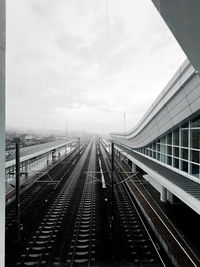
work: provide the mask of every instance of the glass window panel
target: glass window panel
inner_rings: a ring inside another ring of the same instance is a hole
[[[153,154],[153,158],[156,158],[156,152],[154,150]]]
[[[172,165],[172,157],[168,156],[167,157],[167,163],[168,165]]]
[[[189,127],[189,123],[186,123],[182,125],[181,128],[188,128]]]
[[[171,146],[172,142],[172,133],[169,133],[167,136],[167,144],[170,144]]]
[[[168,155],[172,155],[172,147],[171,146],[167,146],[167,153]]]
[[[179,146],[179,129],[178,129],[174,131],[173,134],[173,145]]]
[[[161,145],[161,150],[159,150],[163,153],[165,153],[166,149],[165,145]]]
[[[152,144],[151,145],[150,143],[149,148],[152,149]]]
[[[166,158],[164,154],[161,154],[161,162],[165,163],[166,162]]]
[[[156,150],[156,143],[154,141],[153,146],[153,150]]]
[[[191,147],[194,148],[199,149],[200,147],[200,130],[198,129],[194,130],[191,130]]]
[[[160,153],[157,153],[157,160],[160,160]]]
[[[193,164],[191,164],[191,174],[196,177],[199,177],[199,165]]]
[[[181,149],[181,158],[188,160],[188,149]]]
[[[185,172],[188,172],[188,162],[184,161],[181,161],[181,170]]]
[[[160,143],[160,139],[159,140],[158,138],[157,143]]]
[[[194,162],[200,163],[199,158],[199,151],[191,150],[191,161]]]
[[[157,151],[160,151],[160,144],[157,144]]]
[[[166,144],[166,136],[165,136],[161,138],[161,142],[162,144]]]
[[[152,157],[152,151],[150,149],[149,153],[150,151],[149,156]]]
[[[188,130],[181,130],[181,145],[184,147],[188,147]]]
[[[190,127],[193,128],[200,127],[200,116],[196,117],[195,119],[191,120],[191,122]]]
[[[175,157],[179,157],[179,148],[178,147],[174,147],[173,149],[174,151],[173,152]]]
[[[179,159],[174,158],[173,163],[173,165],[174,167],[179,169]]]

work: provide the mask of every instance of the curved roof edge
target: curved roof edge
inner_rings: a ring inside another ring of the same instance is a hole
[[[199,109],[198,105],[192,104],[200,97],[200,80],[199,76],[191,64],[187,58],[153,103],[139,122],[133,129],[126,133],[111,133],[111,137],[114,139],[121,140],[121,142],[132,147],[140,147],[145,145],[149,143],[159,136],[163,134],[171,128],[178,124],[189,116],[190,116]]]

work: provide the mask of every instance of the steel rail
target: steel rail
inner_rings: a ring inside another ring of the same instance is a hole
[[[140,193],[145,201],[147,202],[149,206],[153,211],[162,223],[173,238],[177,243],[182,250],[191,262],[193,266],[198,267],[198,266],[193,260],[190,255],[189,255],[185,249],[181,244],[176,237],[169,228],[160,216],[156,211],[149,201],[146,198],[137,185],[134,182],[134,185]],[[133,194],[133,193],[129,185],[127,184],[131,193]],[[122,167],[121,167],[123,170],[125,172],[124,168]],[[192,252],[191,249],[190,251]],[[128,177],[128,174],[127,175]]]

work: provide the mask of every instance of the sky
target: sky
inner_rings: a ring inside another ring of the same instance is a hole
[[[68,130],[82,130],[91,132],[104,133],[124,131],[124,111],[125,115],[125,127],[128,131],[137,124],[148,108],[153,102],[185,59],[185,55],[154,6],[150,0],[28,0],[7,0],[7,48],[6,69],[7,73],[6,82],[6,126],[23,129],[42,129],[65,130],[67,122]]]

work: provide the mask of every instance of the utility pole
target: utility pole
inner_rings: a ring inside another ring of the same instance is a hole
[[[114,218],[114,144],[112,141],[111,146],[111,169],[112,167],[111,174],[111,206],[112,210],[111,215],[111,219],[113,222]]]
[[[18,138],[16,138],[16,185],[15,189],[16,197],[16,218],[17,242],[19,241],[20,237],[20,139]]]

